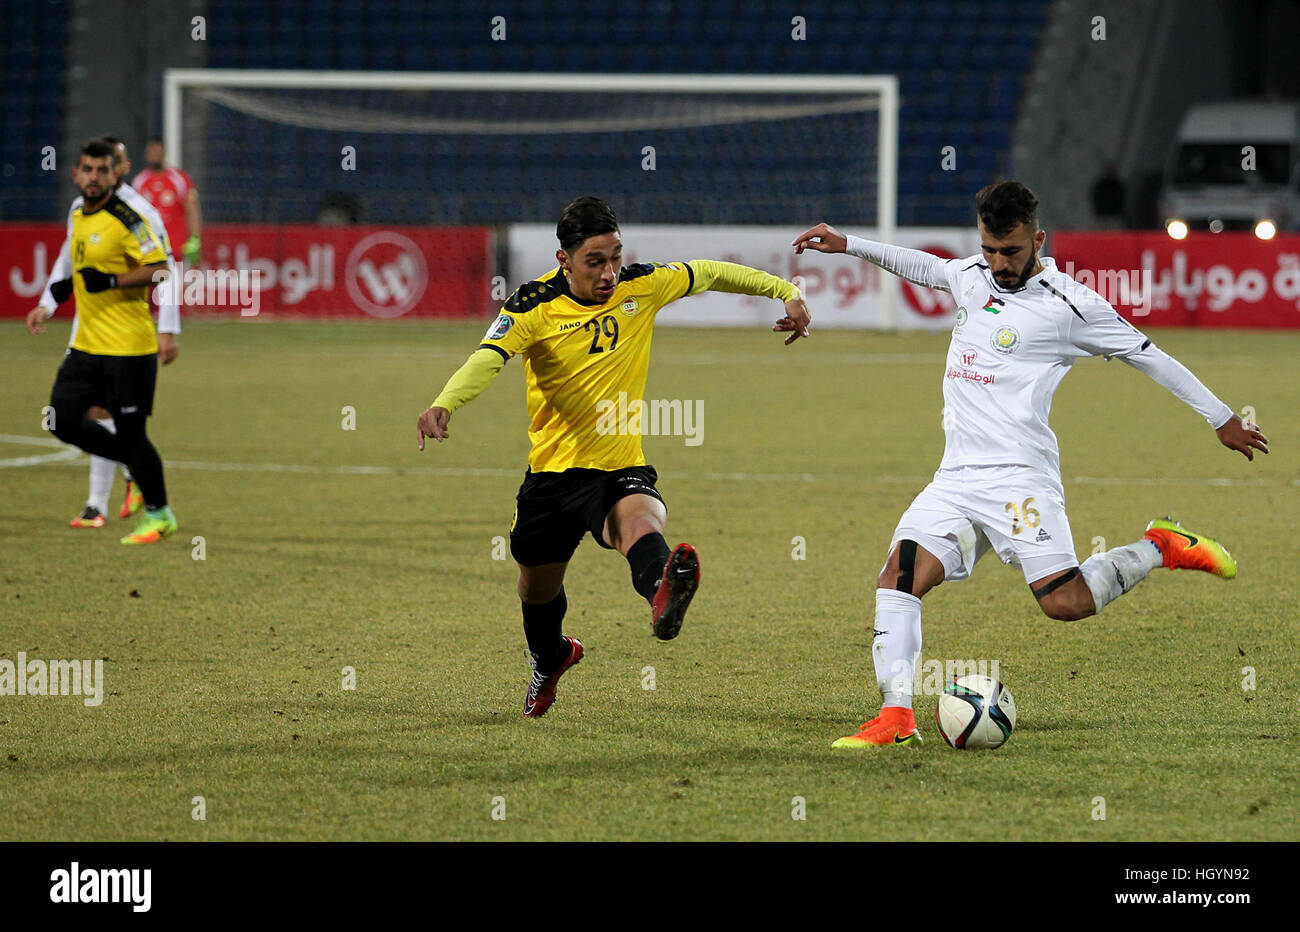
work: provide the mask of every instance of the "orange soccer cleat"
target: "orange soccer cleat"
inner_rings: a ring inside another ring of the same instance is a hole
[[[103,514],[95,507],[87,505],[81,514],[70,520],[70,527],[75,528],[100,528],[105,526],[106,520]]]
[[[833,743],[832,748],[868,748],[882,746],[901,746],[918,744],[922,741],[912,709],[900,707],[883,707],[880,715],[862,725],[856,734],[838,739]]]
[[[1164,567],[1171,569],[1193,569],[1208,572],[1226,579],[1234,578],[1237,573],[1237,564],[1225,548],[1218,542],[1206,536],[1190,531],[1170,518],[1153,520],[1148,526],[1143,538],[1154,543],[1161,553]]]
[[[143,494],[139,490],[132,480],[127,480],[126,487],[126,494],[122,505],[119,511],[119,519],[126,519],[139,512],[144,504]]]

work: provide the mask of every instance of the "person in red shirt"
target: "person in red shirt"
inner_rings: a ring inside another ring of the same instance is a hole
[[[182,251],[186,264],[195,267],[201,265],[201,215],[197,190],[190,176],[178,167],[166,167],[164,145],[161,139],[155,138],[148,142],[146,150],[147,168],[136,176],[131,186],[139,192],[155,207],[162,218],[172,244],[183,244]]]

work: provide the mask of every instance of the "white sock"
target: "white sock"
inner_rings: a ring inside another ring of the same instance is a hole
[[[108,509],[108,499],[111,492],[116,462],[91,454],[89,469],[89,494],[87,505],[95,508],[102,514],[106,514]],[[110,418],[105,419],[96,419],[96,422],[110,432],[115,434],[115,422]]]
[[[878,686],[881,692],[884,706],[899,706],[912,709],[913,687],[917,664],[922,648],[921,621],[921,600],[916,596],[896,590],[876,589],[875,631],[872,651]]]
[[[1093,596],[1097,612],[1100,613],[1104,606],[1126,592],[1130,591],[1154,569],[1163,565],[1163,557],[1158,548],[1153,542],[1146,539],[1099,554],[1093,555],[1081,565],[1080,570]]]

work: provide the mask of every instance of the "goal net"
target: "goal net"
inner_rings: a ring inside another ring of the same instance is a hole
[[[891,240],[896,212],[897,82],[893,76],[579,75],[369,72],[320,72],[169,69],[164,78],[164,134],[169,160],[191,173],[202,196],[205,220],[214,224],[327,224],[412,227],[482,227],[497,231],[490,264],[513,281],[539,270],[507,268],[510,251],[499,242],[517,224],[552,224],[573,197],[590,192],[611,201],[623,224],[795,226],[826,218]]]

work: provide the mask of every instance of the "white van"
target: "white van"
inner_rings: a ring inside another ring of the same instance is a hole
[[[1300,229],[1300,102],[1231,101],[1193,106],[1184,116],[1165,171],[1159,207],[1167,232],[1176,239],[1182,239],[1189,230],[1230,231],[1253,231],[1262,239],[1270,239],[1277,230]]]

